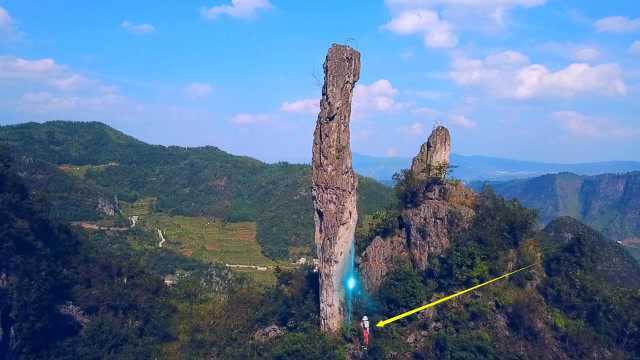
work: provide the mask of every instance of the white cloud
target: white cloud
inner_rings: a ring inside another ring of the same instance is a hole
[[[204,83],[199,83],[196,82],[189,84],[184,88],[184,92],[187,97],[191,99],[200,99],[208,97],[213,91],[212,87],[208,84]]]
[[[203,7],[201,10],[201,15],[206,19],[211,20],[215,20],[221,15],[225,15],[238,18],[247,19],[253,19],[256,17],[259,10],[267,10],[273,8],[273,7],[269,0],[232,0],[231,4],[214,6],[209,8]]]
[[[368,85],[358,83],[354,89],[352,101],[352,115],[357,118],[367,114],[378,112],[388,112],[406,109],[410,104],[396,102],[396,97],[400,91],[394,88],[390,81],[385,79],[380,79]],[[304,113],[317,115],[320,110],[320,99],[308,98],[289,102],[285,102],[280,106],[280,111],[292,113]]]
[[[449,122],[453,124],[454,125],[459,126],[465,128],[473,128],[477,126],[476,122],[462,115],[453,115],[449,117]]]
[[[489,66],[503,66],[508,67],[514,65],[519,65],[524,64],[529,62],[528,57],[516,51],[507,50],[503,52],[491,54],[487,56],[484,62]]]
[[[640,41],[634,41],[630,47],[629,50],[632,54],[636,54],[640,55]]]
[[[581,62],[592,62],[602,58],[602,53],[597,46],[590,44],[582,44],[567,42],[547,42],[538,47],[538,48],[546,53],[550,53],[557,56],[568,59]]]
[[[369,85],[356,85],[353,97],[353,107],[356,112],[368,112],[372,111],[385,112],[395,110],[402,106],[396,102],[395,98],[398,92],[387,79],[380,79]]]
[[[450,95],[449,93],[440,91],[432,90],[422,90],[418,91],[415,91],[411,92],[411,94],[423,99],[430,100],[439,100],[444,98]]]
[[[634,32],[640,29],[640,18],[632,19],[627,18],[622,16],[614,16],[610,17],[607,17],[597,20],[594,25],[598,32],[626,33]]]
[[[415,9],[401,12],[388,23],[381,27],[399,35],[409,35],[418,34],[422,35],[425,46],[435,48],[452,48],[456,46],[458,42],[457,36],[453,31],[451,24],[441,19],[436,11],[429,10]]]
[[[419,137],[424,135],[426,131],[425,126],[420,122],[416,122],[405,126],[403,126],[398,129],[399,131],[407,136],[414,137]]]
[[[153,25],[145,23],[143,24],[135,24],[125,20],[121,23],[121,27],[128,32],[132,34],[139,35],[149,34],[155,32],[156,29]]]
[[[284,112],[293,113],[305,113],[317,115],[320,109],[319,104],[319,100],[314,98],[310,98],[308,99],[304,99],[291,102],[285,102],[281,105],[280,110]]]
[[[0,56],[0,84],[29,84],[32,86],[42,86],[51,87],[63,91],[72,91],[82,89],[87,90],[100,89],[101,83],[90,79],[81,74],[73,72],[66,67],[58,64],[52,59],[48,58],[35,60],[31,60],[8,56]]]
[[[426,117],[434,117],[440,114],[440,112],[434,109],[426,107],[418,107],[413,109],[412,108],[411,113],[412,113],[419,116]]]
[[[495,95],[506,98],[525,99],[540,97],[571,97],[585,94],[626,95],[626,88],[620,66],[614,63],[593,66],[583,63],[574,63],[555,72],[540,64],[530,64],[526,56],[512,51],[491,55],[483,59],[471,59],[463,57],[455,57],[451,65],[450,78],[459,85],[479,87],[488,90]]]
[[[509,23],[509,13],[512,8],[519,7],[529,8],[545,4],[545,0],[386,0],[385,2],[392,15],[392,20],[383,26],[383,28],[402,35],[421,34],[426,46],[434,48],[452,48],[458,45],[459,34],[466,32],[475,33],[493,33],[503,30]]]
[[[56,111],[85,110],[100,110],[117,103],[121,103],[125,101],[124,97],[120,95],[115,87],[108,86],[97,80],[91,79],[60,64],[49,58],[32,60],[8,56],[0,56],[0,85],[5,91],[5,103],[22,112],[41,113]]]
[[[62,67],[56,64],[54,60],[49,58],[37,60],[28,60],[20,58],[8,56],[0,56],[0,79],[36,79],[43,78],[62,71]]]
[[[556,120],[573,135],[578,137],[598,139],[613,138],[634,138],[640,136],[640,129],[634,129],[618,125],[610,120],[586,115],[573,111],[559,111],[553,113],[552,117]]]
[[[56,94],[48,92],[27,92],[21,98],[19,109],[24,112],[47,113],[59,111],[84,110],[90,110],[99,111],[111,106],[122,103],[125,99],[121,96],[115,93],[108,93],[85,96],[66,94]]]
[[[599,50],[595,48],[589,47],[584,47],[575,50],[574,56],[576,60],[581,61],[587,62],[596,60],[601,57],[601,54]]]
[[[271,121],[271,115],[263,114],[240,113],[233,116],[230,121],[234,124],[242,126],[259,124],[269,122]]]
[[[11,31],[13,27],[13,20],[9,14],[4,8],[0,6],[0,31],[7,32]]]
[[[398,155],[398,150],[394,147],[390,147],[386,149],[385,154],[388,157],[394,157]]]
[[[482,7],[492,7],[490,8],[501,7],[505,8],[517,6],[528,7],[533,7],[543,5],[547,0],[386,0],[386,3],[390,6],[408,6],[412,7],[421,6],[425,6],[430,7],[446,5],[453,6]]]
[[[79,74],[70,74],[70,75],[56,79],[52,81],[55,87],[61,90],[68,91],[74,90],[79,88],[85,84],[90,81],[84,76]]]

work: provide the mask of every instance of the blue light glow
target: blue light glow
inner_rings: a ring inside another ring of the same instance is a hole
[[[347,286],[349,290],[353,289],[355,287],[356,283],[356,282],[355,278],[351,277],[350,277],[347,282]]]

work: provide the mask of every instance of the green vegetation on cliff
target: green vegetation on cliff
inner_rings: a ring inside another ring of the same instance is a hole
[[[640,354],[640,292],[640,266],[629,256],[621,245],[606,239],[599,233],[571,218],[562,218],[552,221],[544,230],[536,230],[536,214],[513,200],[505,200],[488,189],[478,195],[475,218],[469,230],[456,236],[450,249],[438,257],[432,258],[425,273],[401,266],[388,276],[376,297],[380,310],[371,310],[375,321],[479,283],[527,264],[540,263],[538,267],[441,305],[424,313],[375,331],[372,353],[381,358],[467,358],[471,359],[538,358],[582,359],[590,357],[613,358],[634,358]]]

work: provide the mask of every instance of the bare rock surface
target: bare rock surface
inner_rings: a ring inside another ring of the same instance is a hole
[[[416,157],[412,160],[411,171],[415,177],[423,179],[435,176],[442,177],[441,171],[449,166],[449,159],[451,151],[451,140],[449,132],[447,128],[443,126],[437,126],[432,132],[427,141],[422,145],[420,150]]]
[[[359,268],[364,284],[365,289],[370,292],[374,292],[378,290],[387,274],[392,271],[397,261],[408,260],[408,254],[406,250],[405,238],[402,236],[395,235],[387,239],[377,236],[373,240],[363,253]]]
[[[275,325],[272,325],[265,328],[259,329],[255,332],[253,338],[256,342],[260,343],[264,343],[270,340],[281,336],[286,333],[286,329],[282,327],[279,327]]]
[[[395,235],[385,238],[376,237],[367,247],[362,255],[359,267],[366,289],[371,292],[377,292],[386,275],[394,269],[396,258],[409,258],[415,269],[426,270],[430,257],[440,255],[449,248],[454,237],[469,228],[474,218],[475,194],[461,184],[444,180],[451,150],[451,139],[448,131],[445,127],[437,126],[414,158],[409,176],[419,182],[418,193],[419,202],[402,210],[400,214],[400,231]]]
[[[312,195],[315,212],[315,240],[319,260],[320,282],[320,319],[322,332],[336,333],[340,330],[344,314],[344,291],[342,281],[343,271],[353,245],[357,217],[356,204],[357,177],[352,168],[349,127],[353,92],[354,87],[359,78],[360,66],[360,54],[355,50],[347,46],[333,44],[329,50],[324,65],[325,76],[319,113],[314,134],[312,157]]]
[[[428,190],[426,198],[418,207],[402,210],[402,218],[407,242],[413,263],[415,267],[422,270],[426,269],[429,256],[439,255],[450,246],[448,223],[448,204],[444,196],[445,187],[442,185],[434,185],[432,189]]]

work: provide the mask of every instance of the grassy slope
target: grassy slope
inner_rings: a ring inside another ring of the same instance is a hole
[[[313,249],[313,224],[310,185],[310,171],[308,166],[283,163],[269,165],[251,158],[231,155],[213,147],[188,148],[159,146],[146,144],[100,123],[85,123],[56,121],[42,124],[31,123],[0,127],[0,142],[11,146],[33,188],[48,192],[53,200],[52,208],[59,212],[57,217],[64,220],[90,220],[100,216],[94,212],[99,199],[113,199],[115,194],[119,200],[132,203],[144,198],[156,198],[155,210],[166,214],[196,217],[214,217],[233,222],[253,221],[257,223],[257,238],[265,255],[275,259],[288,257],[290,247]],[[359,210],[363,213],[387,206],[393,198],[391,190],[372,180],[361,177],[359,192]],[[65,172],[58,169],[62,164],[72,169]],[[37,181],[46,177],[57,181]],[[44,167],[47,174],[32,175],[43,172]],[[116,162],[113,166],[100,166]],[[35,161],[43,166],[34,166]]]

